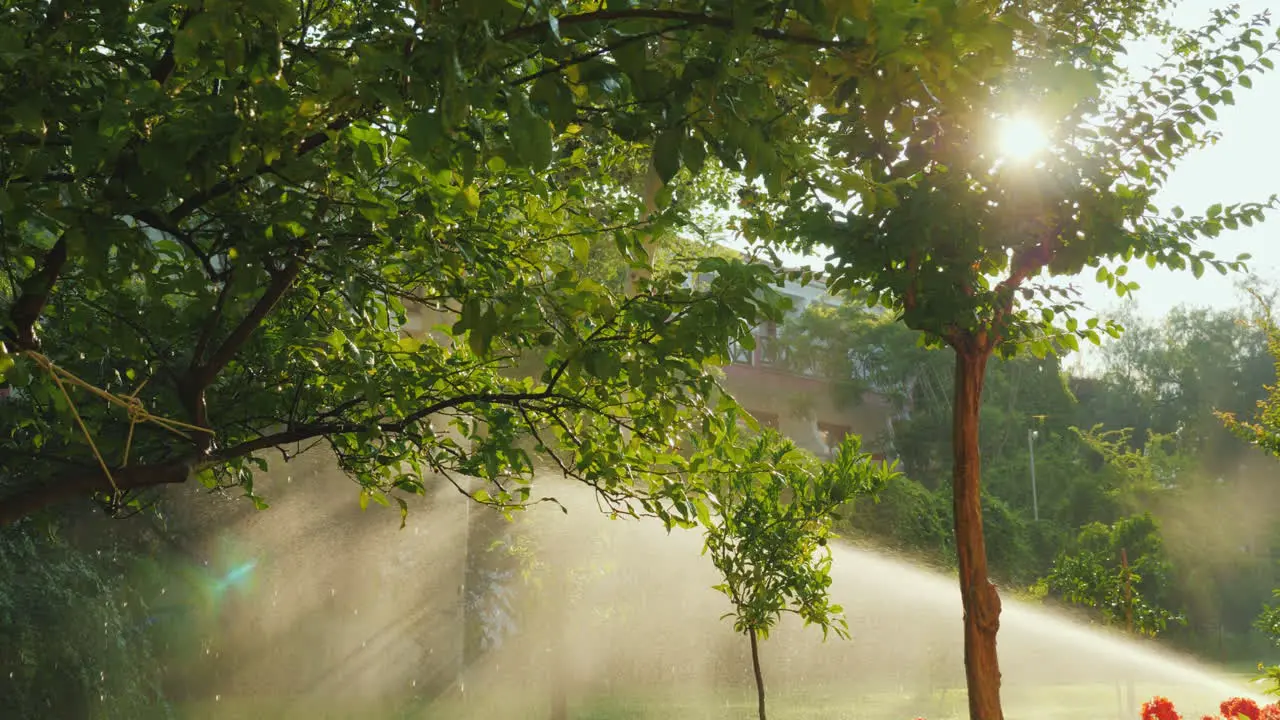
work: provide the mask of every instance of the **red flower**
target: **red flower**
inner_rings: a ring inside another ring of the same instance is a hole
[[[1176,712],[1171,701],[1167,698],[1158,696],[1151,701],[1144,703],[1142,710],[1142,720],[1181,720],[1181,716]]]
[[[1252,720],[1259,720],[1260,711],[1255,701],[1250,699],[1236,697],[1223,702],[1220,707],[1222,715],[1229,720],[1236,720],[1242,716]]]
[[[1273,703],[1262,708],[1258,716],[1258,720],[1280,720],[1280,703]]]

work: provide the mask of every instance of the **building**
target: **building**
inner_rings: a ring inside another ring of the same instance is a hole
[[[841,399],[834,390],[832,380],[820,376],[811,369],[799,368],[786,361],[785,348],[779,341],[779,330],[789,319],[797,317],[813,304],[837,305],[839,301],[826,293],[825,286],[816,281],[808,285],[788,281],[780,291],[792,304],[781,324],[768,322],[754,329],[755,347],[752,351],[738,346],[732,351],[732,363],[725,368],[724,387],[760,424],[777,429],[801,447],[824,457],[849,433],[863,438],[863,447],[882,458],[892,456],[894,408],[884,396],[867,392],[857,404]]]

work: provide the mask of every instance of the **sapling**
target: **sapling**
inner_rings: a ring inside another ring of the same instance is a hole
[[[746,439],[731,421],[713,444],[699,453],[709,495],[703,521],[706,536],[705,549],[724,581],[715,587],[731,601],[732,610],[723,617],[734,620],[734,630],[749,638],[760,720],[766,720],[765,692],[759,647],[784,613],[795,613],[807,624],[821,627],[825,639],[831,631],[843,638],[849,637],[841,606],[830,601],[832,555],[828,544],[838,509],[858,496],[874,495],[896,473],[887,465],[862,452],[858,437],[848,437],[838,447],[829,462],[823,463],[771,429]]]

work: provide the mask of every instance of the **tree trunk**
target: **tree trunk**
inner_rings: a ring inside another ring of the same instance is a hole
[[[1001,677],[998,664],[996,642],[1001,602],[995,587],[989,582],[981,504],[978,430],[981,396],[989,351],[975,343],[969,347],[956,347],[955,388],[953,411],[953,493],[955,532],[959,567],[959,578],[964,614],[964,636],[965,664],[971,720],[1003,720],[999,693]]]
[[[759,720],[766,720],[765,689],[759,658],[757,634],[754,628],[749,630],[749,635],[754,675],[756,684],[758,704],[758,712]]]

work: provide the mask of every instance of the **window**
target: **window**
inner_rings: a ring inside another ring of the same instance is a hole
[[[759,411],[751,411],[747,411],[756,419],[761,428],[769,428],[777,430],[779,427],[779,417],[776,413],[772,413]]]
[[[819,434],[822,441],[828,448],[834,450],[835,446],[839,445],[850,432],[850,428],[846,426],[819,422],[818,427]]]

